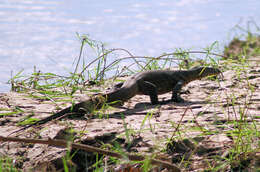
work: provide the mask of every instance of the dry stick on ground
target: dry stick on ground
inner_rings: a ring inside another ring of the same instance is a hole
[[[88,152],[93,152],[101,154],[118,158],[123,158],[127,157],[129,160],[134,161],[141,161],[145,160],[145,157],[140,155],[134,155],[126,153],[125,153],[122,155],[118,153],[110,151],[105,150],[98,148],[92,146],[75,143],[71,143],[70,146],[73,148],[84,150]],[[50,140],[36,139],[29,139],[13,137],[6,137],[0,136],[0,141],[5,142],[22,142],[27,143],[42,144],[46,144],[50,145],[55,146],[67,147],[68,143],[66,140],[54,140],[48,139]],[[156,165],[169,169],[173,172],[180,172],[181,170],[176,166],[168,162],[155,159],[150,159],[150,161],[152,165]]]

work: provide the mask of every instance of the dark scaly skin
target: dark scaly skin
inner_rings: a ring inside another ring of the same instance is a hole
[[[126,101],[136,95],[149,95],[152,104],[158,104],[158,95],[166,93],[172,91],[172,96],[171,100],[175,102],[182,102],[184,101],[179,95],[182,87],[186,85],[190,82],[194,80],[198,80],[204,77],[217,75],[221,73],[220,69],[209,67],[198,67],[188,70],[178,70],[180,71],[165,70],[145,71],[132,76],[121,86],[121,88],[113,92],[106,94],[107,102],[110,102],[118,100],[122,101]]]
[[[141,72],[132,76],[128,79],[122,84],[117,84],[117,89],[109,93],[93,97],[85,101],[78,103],[73,106],[64,109],[50,116],[25,127],[10,134],[24,130],[32,126],[47,123],[47,122],[60,117],[67,113],[76,112],[92,112],[92,110],[101,108],[104,103],[109,103],[113,102],[118,101],[122,103],[130,99],[136,95],[149,95],[150,97],[151,104],[158,104],[158,95],[166,93],[172,91],[171,101],[177,102],[181,102],[185,101],[179,95],[181,88],[190,82],[194,80],[198,80],[204,77],[217,75],[221,73],[220,69],[209,67],[196,67],[189,70],[180,70],[176,71],[170,70],[161,70],[149,71]]]

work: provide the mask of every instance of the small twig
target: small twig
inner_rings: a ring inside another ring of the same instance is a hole
[[[135,155],[129,154],[127,153],[121,154],[114,152],[102,149],[87,145],[76,143],[71,143],[70,147],[71,146],[73,148],[84,150],[88,152],[93,152],[118,158],[122,159],[126,157],[130,160],[133,161],[141,161],[145,160],[145,156]],[[6,137],[0,136],[0,141],[7,142],[20,142],[38,144],[45,144],[55,146],[67,147],[68,143],[68,141],[62,140],[56,140],[48,139],[50,140],[36,139],[29,139],[13,137]],[[174,172],[180,172],[181,170],[176,166],[168,162],[151,158],[153,159],[150,159],[151,164],[156,165],[158,165],[168,169],[170,169]]]
[[[198,126],[200,130],[204,133],[206,133],[204,127],[200,125],[200,124],[197,120],[198,116],[195,116],[194,112],[192,110],[191,108],[191,110],[193,117],[194,122],[197,126],[197,128]]]
[[[10,109],[12,107],[8,101],[9,101],[9,98],[5,98],[7,99],[4,99],[4,101],[7,105]]]
[[[175,129],[175,130],[172,135],[170,140],[172,140],[175,134],[178,130],[183,119],[186,114],[187,110],[191,108],[188,106],[185,110],[181,117],[181,119],[178,124],[176,128]]]

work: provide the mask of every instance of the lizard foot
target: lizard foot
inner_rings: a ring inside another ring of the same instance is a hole
[[[171,100],[165,100],[167,101],[162,101],[157,104],[163,105],[167,104],[173,101]]]
[[[150,103],[153,105],[160,104],[158,101],[154,101]]]
[[[171,99],[171,101],[179,103],[181,103],[185,102],[185,100],[179,96],[177,97],[175,97]]]

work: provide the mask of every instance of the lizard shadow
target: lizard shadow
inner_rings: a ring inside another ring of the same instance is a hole
[[[158,107],[159,106],[172,105],[176,106],[185,107],[193,105],[206,104],[211,104],[216,103],[218,102],[200,101],[186,101],[179,103],[173,102],[169,100],[167,101],[163,101],[159,103],[161,104],[152,105],[152,104],[147,102],[137,103],[134,107],[133,109],[128,108],[121,106],[116,108],[121,109],[122,109],[122,111],[116,112],[109,114],[105,114],[108,118],[112,118],[121,119],[127,116],[136,115],[145,115],[148,113],[144,110],[147,110]],[[96,116],[92,116],[92,120],[93,119],[99,118]],[[191,107],[191,108],[195,108],[198,106],[193,106],[195,107]]]

